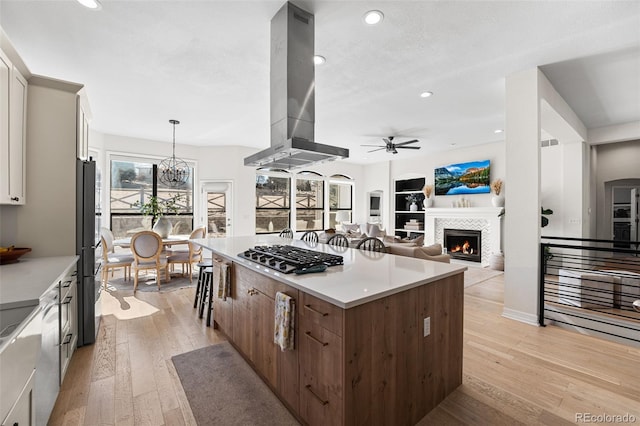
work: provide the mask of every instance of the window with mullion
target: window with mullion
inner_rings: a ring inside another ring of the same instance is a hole
[[[172,224],[172,234],[189,234],[193,228],[193,183],[192,179],[180,187],[172,188],[160,183],[154,170],[157,166],[150,160],[141,159],[140,161],[120,160],[111,159],[110,204],[110,227],[115,237],[120,238],[130,236],[136,232],[152,228],[152,218],[141,213],[139,205],[149,201],[150,197],[156,196],[161,203],[178,195],[180,199],[176,201],[178,212],[165,214]]]
[[[351,222],[352,218],[352,200],[353,186],[351,182],[331,181],[329,184],[329,215],[330,219],[329,223],[329,227],[335,229],[337,225],[336,218],[338,211],[347,211]]]
[[[324,230],[324,181],[321,175],[309,177],[296,178],[296,231],[320,230]]]
[[[274,175],[258,172],[256,175],[256,223],[255,230],[256,234],[277,233],[286,228],[290,228],[290,212],[291,208],[290,197],[290,190],[291,178],[285,175]]]

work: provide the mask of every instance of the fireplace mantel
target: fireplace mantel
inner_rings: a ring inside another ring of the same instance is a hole
[[[482,266],[489,266],[489,256],[493,253],[501,253],[501,227],[499,214],[503,211],[503,207],[469,207],[467,208],[429,208],[425,209],[425,245],[436,243],[443,244],[443,232],[444,228],[450,228],[474,230],[478,230],[482,232]]]
[[[431,217],[436,218],[451,218],[455,217],[474,218],[483,218],[490,219],[499,218],[498,216],[504,208],[502,207],[466,207],[462,208],[429,208],[425,209],[425,214],[427,218]]]

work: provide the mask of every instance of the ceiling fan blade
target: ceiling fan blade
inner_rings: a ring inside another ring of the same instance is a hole
[[[421,147],[411,146],[398,146],[396,143],[396,148],[403,149],[421,149]]]
[[[386,146],[374,145],[367,144],[363,144],[359,146],[379,147],[383,147],[383,148]]]
[[[416,139],[415,139],[413,140],[412,140],[404,142],[396,143],[396,147],[405,145],[415,143],[420,141]]]
[[[369,153],[381,150],[386,149],[386,147],[380,147],[382,148],[378,148],[373,150],[367,151]]]
[[[388,145],[392,144],[393,138],[394,137],[387,137],[389,138],[384,137],[382,138],[384,142]]]

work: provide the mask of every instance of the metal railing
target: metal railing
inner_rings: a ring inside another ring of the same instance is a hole
[[[538,322],[542,327],[551,322],[585,331],[590,331],[634,342],[640,344],[640,313],[634,309],[634,302],[640,299],[640,242],[629,242],[629,249],[613,247],[617,241],[609,240],[551,237],[542,237],[540,248],[540,265],[539,302]]]

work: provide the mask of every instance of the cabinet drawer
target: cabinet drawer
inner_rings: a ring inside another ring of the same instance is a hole
[[[309,375],[305,372],[301,370],[300,403],[300,415],[305,422],[311,426],[317,425],[321,426],[330,425],[339,425],[343,424],[343,414],[342,398],[330,392],[326,392],[326,388],[324,388],[316,382],[314,377]]]
[[[299,329],[300,365],[301,371],[304,370],[306,378],[313,383],[315,388],[319,390],[322,396],[327,396],[328,391],[342,398],[343,391],[342,386],[343,380],[342,361],[343,357],[342,340],[339,336],[315,324],[302,320]]]
[[[301,318],[304,317],[304,321],[308,321],[317,324],[326,329],[342,337],[343,318],[344,310],[327,302],[302,292],[300,292],[300,306],[299,310]]]
[[[64,330],[72,328],[75,324],[75,311],[74,307],[76,306],[76,288],[75,277],[66,277],[60,284],[60,329]]]
[[[242,266],[236,264],[234,268],[234,277],[240,286],[246,290],[251,289],[259,291],[270,298],[275,299],[276,292],[285,292],[296,291],[292,287],[268,277],[263,276]]]

